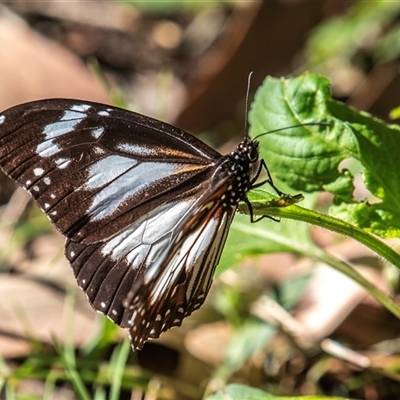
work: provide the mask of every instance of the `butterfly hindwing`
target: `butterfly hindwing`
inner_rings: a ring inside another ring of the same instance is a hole
[[[175,235],[172,231],[159,226],[157,237],[150,238],[153,244],[144,248],[142,243],[138,243],[139,233],[133,227],[114,239],[114,243],[88,245],[68,241],[66,247],[66,255],[72,266],[78,283],[86,293],[93,307],[124,328],[129,328],[132,342],[135,348],[141,348],[146,339],[159,337],[161,333],[172,327],[181,325],[183,319],[201,306],[205,299],[211,284],[215,267],[219,260],[234,210],[226,211],[215,202],[211,202],[209,208],[197,209],[198,220],[194,226],[191,212],[184,214],[182,233],[176,240],[167,235]],[[149,259],[142,255],[141,263],[137,265],[139,246],[141,252],[145,252]],[[166,220],[166,216],[158,209],[158,218]],[[129,245],[123,245],[125,239]]]

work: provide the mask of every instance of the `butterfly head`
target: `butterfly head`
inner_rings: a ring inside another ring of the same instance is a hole
[[[223,200],[223,204],[236,207],[238,202],[245,199],[248,191],[252,188],[253,179],[259,169],[259,157],[258,142],[250,140],[246,138],[238,145],[236,149],[229,154],[226,158],[226,162],[223,163],[224,168],[228,175],[230,184],[227,190],[226,195]]]
[[[230,158],[234,160],[235,162],[240,163],[247,163],[251,164],[256,163],[259,159],[259,141],[250,140],[246,138],[246,139],[239,143],[236,149],[230,153]]]

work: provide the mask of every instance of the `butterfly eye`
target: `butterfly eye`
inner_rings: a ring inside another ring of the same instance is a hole
[[[249,147],[248,154],[248,158],[251,163],[255,163],[259,158],[258,142],[257,141],[253,141]]]

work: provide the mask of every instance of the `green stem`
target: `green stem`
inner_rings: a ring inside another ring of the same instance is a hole
[[[366,279],[356,270],[350,265],[334,257],[328,253],[318,248],[317,252],[313,251],[312,256],[331,266],[344,274],[359,284],[374,298],[387,309],[392,313],[400,320],[400,305],[392,298],[387,294],[378,289],[378,288]]]
[[[284,207],[271,207],[265,205],[254,203],[253,208],[254,213],[259,214],[264,214],[278,218],[285,218],[304,222],[327,229],[353,239],[363,244],[391,263],[400,270],[400,255],[387,245],[375,236],[339,219],[311,210],[295,205]]]
[[[383,242],[374,236],[351,225],[341,220],[307,209],[294,205],[283,207],[273,207],[263,202],[252,203],[254,213],[279,218],[285,218],[304,222],[324,228],[354,239],[368,247],[400,269],[400,256]],[[398,318],[400,319],[400,305],[395,302],[390,296],[380,290],[366,279],[349,264],[336,258],[314,245],[310,245],[309,248],[302,247],[294,250],[320,260],[330,265],[361,285],[368,293]]]

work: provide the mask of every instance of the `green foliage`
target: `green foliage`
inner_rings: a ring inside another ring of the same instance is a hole
[[[279,223],[270,219],[264,219],[255,224],[250,224],[249,215],[236,215],[229,233],[227,244],[217,270],[217,275],[237,264],[247,257],[278,252],[291,252],[299,246],[304,247],[308,247],[313,245],[309,235],[309,226],[290,220],[283,220]],[[273,198],[266,190],[258,189],[251,193],[249,197],[253,204],[265,198],[269,203]],[[309,196],[307,200],[301,204],[313,207],[315,200],[315,196]]]
[[[199,9],[203,9],[207,7],[214,7],[220,4],[233,6],[235,2],[234,0],[231,1],[213,0],[205,2],[186,0],[161,0],[153,1],[133,0],[125,1],[145,13],[170,14],[175,13],[179,11],[185,10],[189,10],[198,11]]]
[[[399,2],[361,0],[356,2],[346,14],[331,19],[316,27],[308,42],[306,51],[307,61],[304,68],[326,74],[335,73],[335,68],[341,70],[345,69],[364,70],[368,67],[365,58],[359,55],[364,54],[378,62],[383,62],[397,58],[400,53],[399,29],[398,14],[400,10]]]
[[[241,261],[246,257],[275,252],[292,252],[320,260],[345,274],[365,288],[369,293],[400,319],[400,307],[388,296],[366,280],[348,264],[335,258],[316,246],[310,236],[308,224],[320,226],[358,240],[400,268],[400,256],[372,233],[387,237],[399,236],[399,209],[400,173],[396,166],[396,145],[400,137],[399,127],[388,125],[365,113],[360,113],[332,99],[330,95],[329,82],[326,78],[312,74],[305,74],[297,78],[289,79],[267,78],[257,94],[251,111],[252,137],[259,135],[261,154],[276,178],[289,185],[294,189],[285,189],[280,182],[276,185],[291,195],[277,199],[277,195],[263,189],[257,189],[248,194],[255,214],[281,219],[280,223],[267,219],[251,225],[248,216],[238,215],[232,224],[225,251],[218,269],[218,274]],[[275,328],[258,323],[250,318],[237,327],[234,338],[230,344],[224,361],[216,372],[218,379],[227,379],[228,375],[241,367],[248,357],[261,349],[276,333]],[[354,176],[340,165],[348,158],[357,160],[367,189],[373,194],[372,198],[380,200],[372,203],[355,199],[353,195],[354,187]],[[334,195],[334,202],[329,212],[335,216],[322,214],[314,210],[318,192],[328,191]],[[295,303],[302,290],[291,287],[287,293],[295,294],[290,304]],[[294,191],[302,191],[306,199],[300,202]],[[283,127],[290,129],[263,135],[263,134]],[[323,125],[303,126],[299,124],[322,123]],[[240,210],[248,212],[247,207],[241,205]],[[286,307],[280,298],[281,306]],[[278,288],[284,293],[284,287]]]
[[[297,190],[305,192],[328,191],[335,196],[331,214],[351,223],[367,231],[383,237],[400,237],[400,171],[398,167],[396,147],[400,139],[400,130],[398,126],[388,125],[366,113],[359,112],[330,98],[329,82],[326,78],[312,74],[305,74],[299,77],[287,80],[268,78],[258,92],[251,112],[252,132],[253,136],[281,127],[316,122],[329,124],[318,126],[305,126],[267,135],[260,137],[262,155],[275,175]],[[363,180],[366,188],[371,194],[371,201],[358,200],[354,198],[354,178],[348,169],[342,168],[341,164],[348,159],[356,159],[361,163]]]
[[[205,400],[270,400],[335,400],[344,400],[344,398],[335,397],[317,396],[307,396],[289,397],[275,396],[259,389],[252,388],[244,385],[234,384],[227,386],[222,390],[206,398]]]

